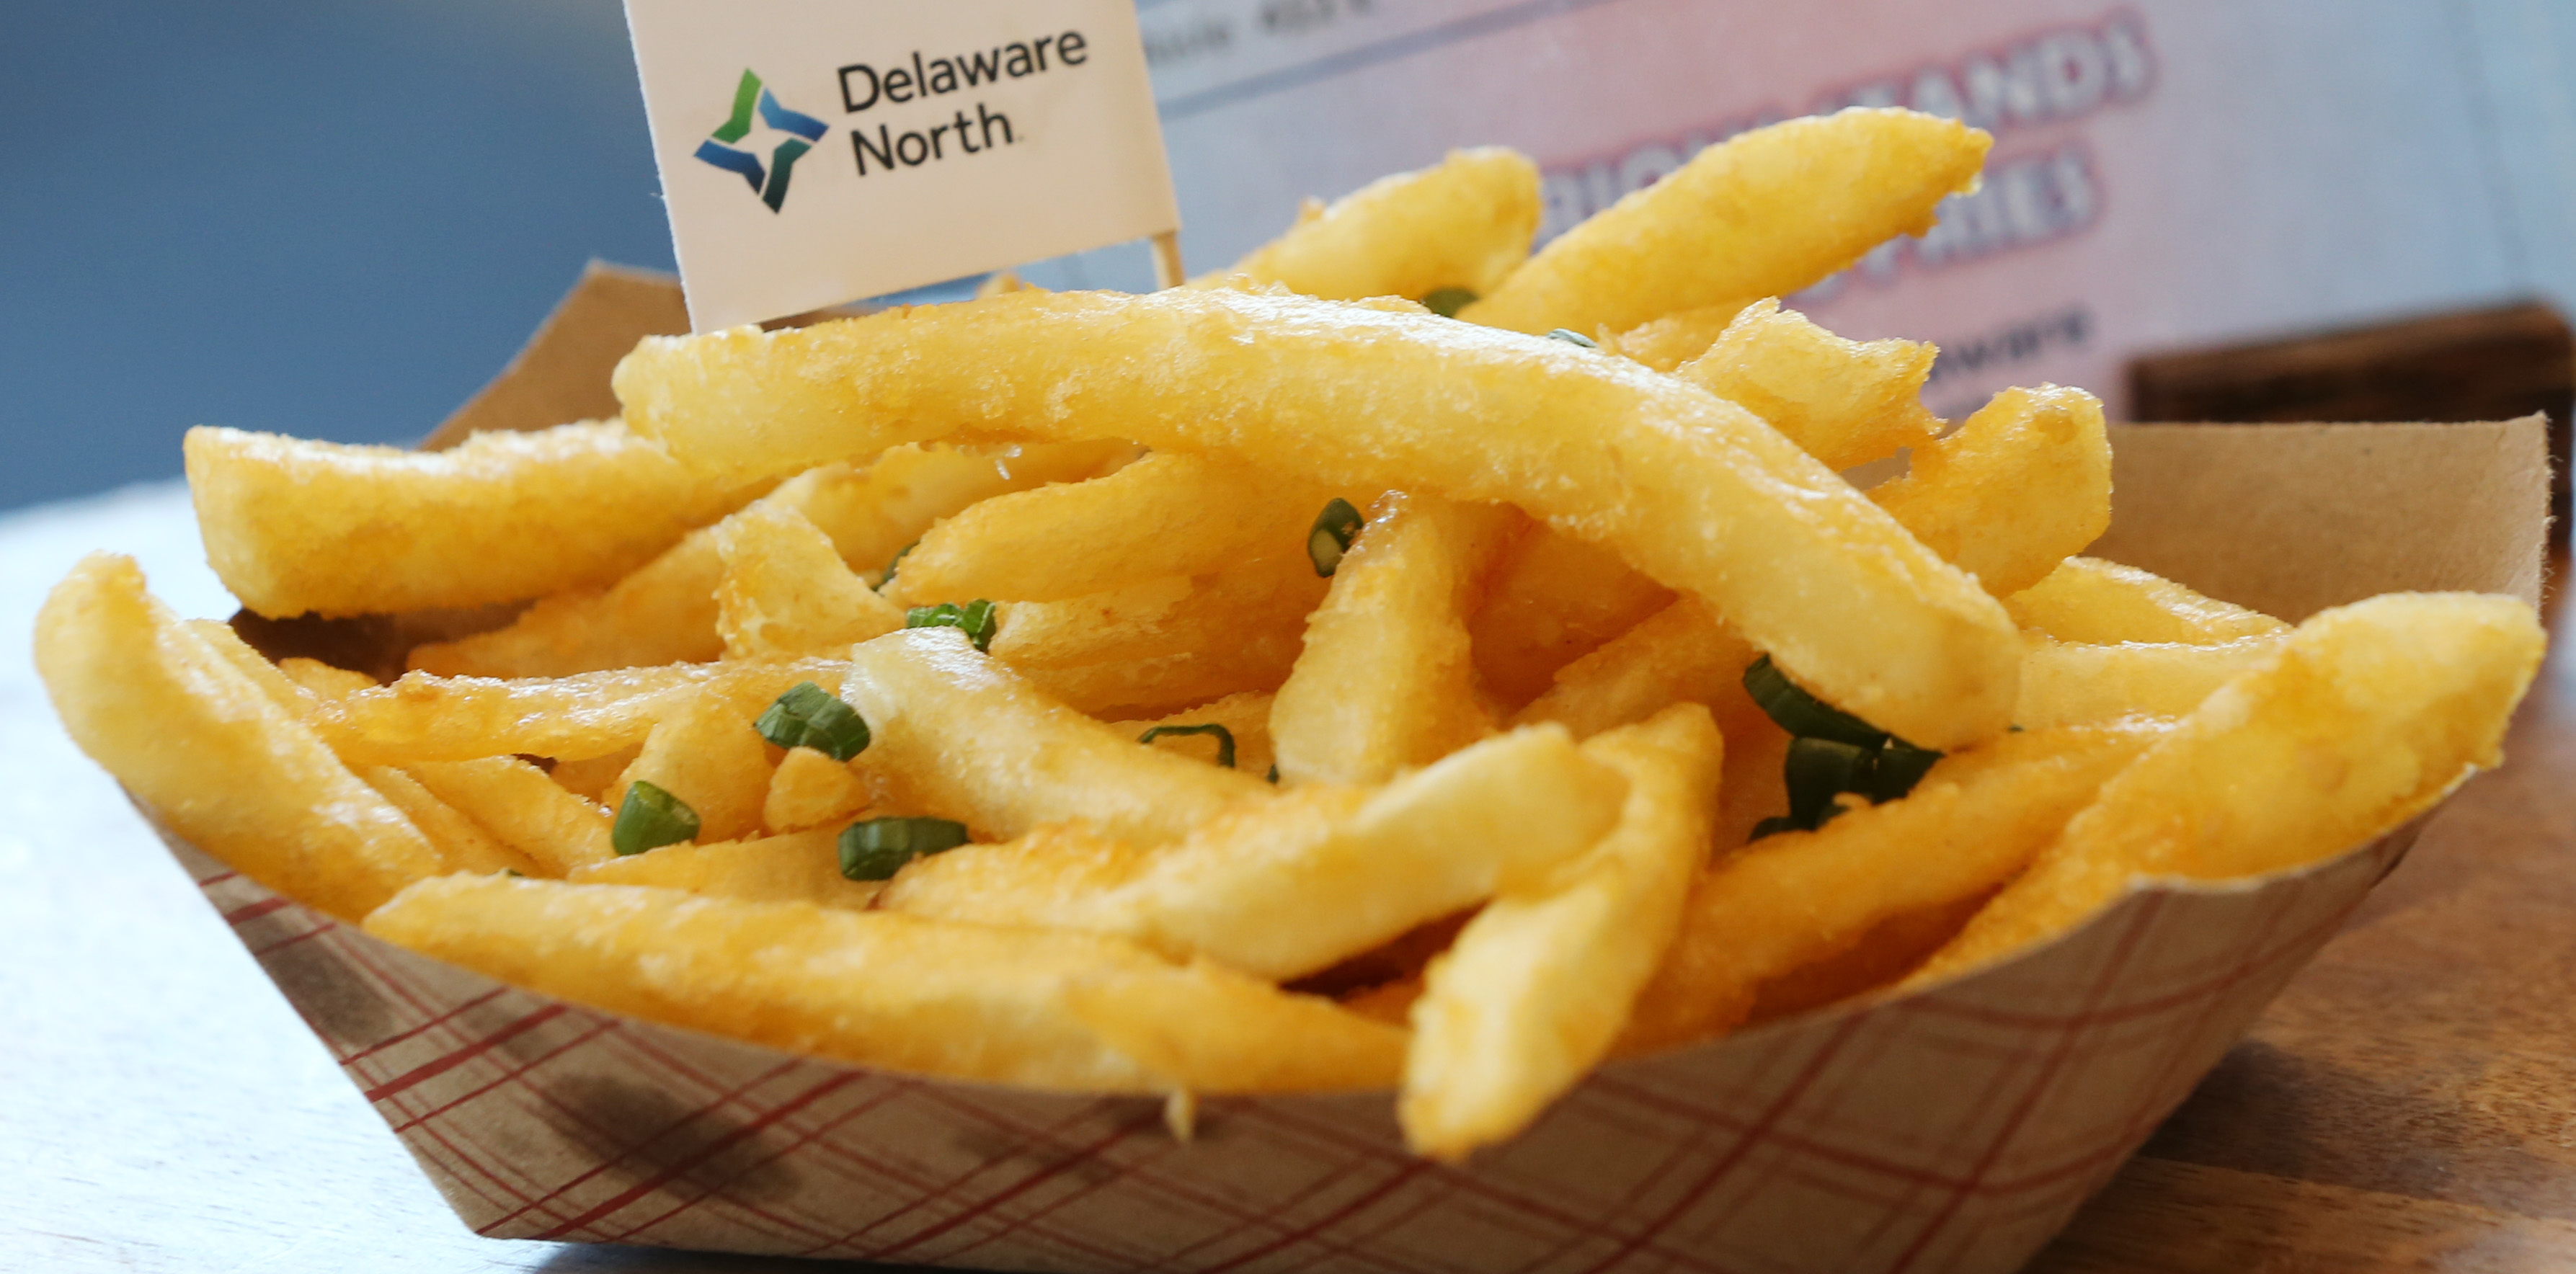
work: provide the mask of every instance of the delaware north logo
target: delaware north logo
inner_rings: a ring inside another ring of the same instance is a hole
[[[744,177],[755,194],[775,213],[782,209],[787,196],[793,165],[828,129],[822,121],[784,107],[754,72],[746,68],[737,87],[730,117],[695,151],[696,159]],[[767,166],[751,151],[735,148],[751,131],[755,108],[761,122],[774,131],[789,134],[771,150]]]

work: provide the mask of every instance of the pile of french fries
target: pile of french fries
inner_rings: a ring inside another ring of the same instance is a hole
[[[2082,552],[2108,525],[2111,465],[2100,404],[2060,386],[2008,390],[1953,428],[1920,405],[1931,346],[1841,339],[1780,304],[1974,185],[1989,138],[1928,115],[1861,108],[1739,135],[1532,254],[1539,179],[1516,153],[1472,150],[1318,208],[1234,270],[1145,297],[1026,289],[800,328],[646,340],[616,372],[623,417],[415,454],[199,428],[186,461],[211,560],[258,615],[444,615],[462,634],[413,646],[399,680],[253,651],[228,626],[174,619],[126,559],[93,556],[55,590],[40,619],[38,663],[73,737],[179,834],[269,886],[404,946],[585,1004],[874,1066],[1052,1089],[1180,1094],[1393,1087],[1411,1144],[1446,1159],[1515,1135],[1605,1056],[1690,1042],[1858,993],[1955,976],[2066,932],[2142,877],[2232,878],[2286,869],[2367,841],[2488,764],[2543,647],[2529,606],[2490,595],[2387,595],[2290,625]],[[1905,451],[1908,473],[1863,491],[1840,472]]]

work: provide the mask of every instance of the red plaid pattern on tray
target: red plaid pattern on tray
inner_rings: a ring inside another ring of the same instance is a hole
[[[2421,821],[2318,868],[2234,888],[2141,892],[2051,948],[1923,994],[1857,1003],[1666,1054],[1605,1065],[1517,1140],[1450,1169],[1406,1152],[1385,1094],[1205,1100],[1193,1142],[1177,1142],[1153,1099],[1033,1093],[875,1072],[609,1014],[530,993],[385,944],[276,895],[174,839],[171,849],[471,1229],[491,1235],[1033,1271],[1399,1271],[1744,1274],[1819,1271],[2010,1271],[2038,1249],[2182,1098],[2412,843]]]

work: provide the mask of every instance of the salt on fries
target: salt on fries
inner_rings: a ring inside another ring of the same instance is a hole
[[[2486,764],[2542,648],[2530,608],[2499,597],[2392,594],[2290,625],[2082,552],[2108,522],[2110,460],[2100,404],[2070,388],[2010,389],[1950,431],[1920,406],[1931,346],[1843,339],[1778,304],[1973,184],[1985,135],[1905,111],[1856,110],[1743,134],[1531,255],[1536,170],[1509,151],[1465,151],[1309,214],[1231,271],[1142,298],[997,287],[989,298],[785,330],[646,340],[616,373],[625,417],[417,455],[210,430],[190,436],[188,463],[214,565],[250,609],[271,616],[490,607],[481,632],[417,645],[392,683],[299,658],[271,664],[223,627],[174,619],[125,559],[92,557],[55,590],[38,621],[38,663],[71,735],[173,831],[266,885],[391,940],[529,988],[614,1010],[875,1066],[1060,1090],[1181,1093],[1392,1087],[1411,1143],[1448,1159],[1510,1137],[1614,1052],[1669,1047],[1865,989],[1951,976],[2067,932],[2143,876],[2227,878],[2310,863],[2405,820]],[[1911,472],[1864,493],[1836,472],[1905,449]]]

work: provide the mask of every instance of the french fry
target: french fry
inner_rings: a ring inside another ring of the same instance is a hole
[[[640,754],[643,745],[640,737],[636,742],[609,753],[594,757],[558,760],[548,772],[557,785],[590,802],[604,804],[607,792]]]
[[[2212,644],[2127,642],[2107,645],[2068,643],[2033,637],[2023,662],[2015,723],[2027,729],[2108,722],[2132,715],[2178,718],[2188,714],[2223,683],[2271,657],[2283,638],[2268,634]]]
[[[1678,600],[1558,672],[1552,687],[1513,718],[1513,725],[1560,722],[1581,739],[1650,718],[1673,702],[1699,702],[1715,710],[1721,733],[1732,739],[1765,718],[1741,685],[1744,672],[1758,654],[1694,599]]]
[[[386,684],[321,703],[315,718],[319,730],[343,756],[366,764],[405,764],[420,760],[465,760],[513,753],[575,760],[596,757],[642,743],[658,718],[705,689],[771,699],[802,681],[813,681],[827,690],[838,686],[847,664],[829,659],[623,669],[548,679],[439,678],[416,672]]]
[[[33,651],[38,671],[69,736],[174,833],[269,888],[342,919],[355,920],[413,880],[442,870],[440,854],[408,817],[349,770],[311,729],[146,592],[142,574],[131,558],[92,553],[50,592],[37,617]]]
[[[1545,691],[1558,670],[1672,603],[1673,592],[1634,570],[1609,549],[1539,527],[1532,528],[1501,553],[1482,601],[1469,620],[1470,646],[1479,680],[1489,695],[1510,708],[1524,705]]]
[[[2093,558],[2069,557],[2038,582],[2002,600],[2016,624],[2062,642],[2101,644],[2136,642],[2208,645],[2287,632],[2291,626],[2270,616],[2207,597],[2183,585],[2141,569]]]
[[[358,776],[408,817],[436,849],[447,872],[495,873],[509,870],[532,876],[543,872],[528,856],[502,843],[469,818],[446,803],[404,771],[387,765],[357,769]]]
[[[852,644],[903,627],[906,615],[848,569],[829,538],[798,510],[754,506],[718,524],[713,533],[724,571],[716,590],[717,626],[727,659],[778,659],[839,654]]]
[[[980,598],[1017,601],[1065,601],[1161,578],[1211,574],[1241,558],[1300,554],[1309,526],[1332,493],[1218,458],[1157,452],[1104,477],[998,496],[963,510],[924,534],[903,561],[897,582],[904,598],[917,603]]]
[[[314,659],[291,656],[276,662],[276,667],[292,681],[319,699],[330,699],[380,684],[365,673],[338,668]]]
[[[641,569],[603,590],[579,590],[542,599],[510,624],[496,631],[418,647],[408,657],[412,668],[441,675],[503,677],[559,676],[624,667],[711,661],[723,654],[715,594],[724,570],[712,528],[701,528]],[[990,448],[902,446],[886,450],[863,469],[842,463],[817,466],[786,481],[757,504],[763,508],[795,508],[832,538],[835,548],[873,584],[881,578],[883,565],[936,521],[988,497],[1057,481],[1088,477],[1133,455],[1133,447],[1114,441]]]
[[[1841,470],[1893,455],[1900,449],[1930,443],[1944,423],[1922,406],[1919,396],[1938,351],[1932,344],[1897,340],[1854,342],[1817,326],[1795,311],[1783,310],[1776,299],[1765,299],[1744,308],[1706,351],[1672,373],[1752,411],[1826,465]]]
[[[1583,745],[1583,754],[1623,774],[1629,789],[1618,823],[1597,845],[1538,883],[1507,888],[1470,921],[1447,952],[1433,961],[1410,1017],[1414,1029],[1397,1109],[1407,1140],[1417,1152],[1452,1161],[1516,1134],[1606,1055],[1678,928],[1690,881],[1709,853],[1709,827],[1721,770],[1722,741],[1705,708],[1686,704],[1667,709],[1647,722],[1602,733]]]
[[[416,763],[404,771],[437,798],[469,818],[500,843],[526,858],[542,876],[562,877],[577,867],[613,859],[610,812],[565,790],[532,763],[508,756],[463,761]]]
[[[1006,602],[1000,605],[990,653],[1024,670],[1073,667],[1116,660],[1141,660],[1181,654],[1215,654],[1266,641],[1271,647],[1259,663],[1276,662],[1278,676],[1284,680],[1307,615],[1323,600],[1327,587],[1301,552],[1250,559],[1201,577],[1160,576],[1107,592],[1048,602]]]
[[[1942,980],[2073,929],[2142,878],[2233,879],[2294,868],[2360,844],[2427,808],[2477,769],[2495,766],[2510,712],[2536,671],[2546,642],[2530,605],[2515,598],[2469,594],[2389,594],[2316,614],[2283,639],[2276,658],[2241,674],[2205,699],[2172,733],[2103,789],[2031,866],[1913,976],[1913,984]]]
[[[1067,1007],[1108,1045],[1185,1092],[1234,1093],[1337,1091],[1387,1087],[1399,1078],[1406,1046],[1404,1029],[1346,1010],[1327,998],[1287,992],[1205,960],[1153,978],[1099,976],[1077,979],[1067,990]]]
[[[248,645],[229,625],[213,620],[193,619],[176,621],[210,653],[222,660],[276,705],[298,719],[310,722],[320,710],[321,698]]]
[[[575,883],[648,886],[757,902],[804,902],[852,910],[867,910],[882,887],[882,882],[848,880],[840,873],[837,828],[734,840],[673,844],[572,869],[567,879]]]
[[[1494,554],[1517,526],[1509,511],[1390,491],[1371,509],[1371,519],[1339,566],[1321,608],[1309,617],[1303,650],[1273,703],[1271,733],[1280,775],[1289,782],[1381,783],[1408,768],[1423,766],[1490,732],[1494,724],[1478,699],[1466,620]]]
[[[1343,301],[1394,295],[1419,301],[1440,288],[1460,288],[1481,295],[1494,290],[1527,256],[1542,215],[1539,170],[1527,157],[1504,147],[1453,150],[1439,165],[1381,178],[1325,207],[1309,200],[1292,229],[1223,270],[1194,281],[1192,286],[1207,287],[1242,277],[1260,284],[1276,283],[1302,294]]]
[[[1220,1038],[1166,1051],[1171,1058],[1247,1056],[1293,1042],[1329,1055],[1393,1057],[1402,1044],[1383,1027],[1348,1014],[1318,1015],[1299,999],[1238,976],[1178,968],[1126,943],[1090,935],[985,928],[795,902],[751,902],[657,888],[457,875],[423,881],[367,918],[373,935],[530,989],[617,1012],[869,1066],[1046,1089],[1095,1092],[1229,1091],[1226,1075],[1158,1075],[1106,1043],[1073,1004],[1077,986],[1087,1009],[1132,998],[1162,998],[1176,1009],[1206,1010],[1220,996],[1224,1012],[1191,1012],[1190,1025]]]
[[[1848,810],[1816,831],[1778,833],[1717,862],[1692,887],[1681,925],[1659,971],[1641,996],[1619,1047],[1625,1052],[1665,1047],[1724,1031],[1743,1019],[1763,983],[1846,951],[1886,920],[1986,894],[2029,863],[2110,778],[2160,736],[2166,727],[2143,723],[2017,733],[1941,762],[1903,799]]]
[[[1757,298],[1748,297],[1670,314],[1611,335],[1599,342],[1604,351],[1620,354],[1661,372],[1669,373],[1708,352],[1740,312]]]
[[[1974,189],[1991,137],[1953,121],[1895,108],[1853,108],[1828,116],[1803,118],[1753,130],[1703,150],[1677,171],[1631,194],[1552,241],[1483,300],[1459,312],[1467,321],[1527,332],[1563,327],[1587,333],[1602,326],[1619,331],[1679,311],[1796,292],[1857,261],[1866,251],[1893,236],[1928,232],[1942,198]]]
[[[210,563],[233,595],[262,616],[349,615],[507,602],[614,580],[760,493],[759,485],[722,481],[678,464],[658,446],[609,421],[575,424],[533,433],[485,433],[441,453],[333,444],[213,427],[191,428],[184,444],[188,477]]]
[[[812,748],[801,747],[789,749],[772,775],[760,808],[760,825],[773,835],[846,822],[866,807],[871,793],[846,764]]]
[[[675,701],[654,724],[637,758],[604,795],[608,810],[620,809],[633,783],[649,782],[686,804],[699,818],[698,840],[711,843],[758,833],[772,776],[767,743],[752,725],[779,693],[761,681],[736,679],[704,687]]]
[[[881,901],[888,907],[978,922],[1042,925],[1124,935],[1177,959],[1203,955],[1254,975],[1284,980],[1310,974],[1489,896],[1508,882],[1530,878],[1585,850],[1616,822],[1627,784],[1616,772],[1584,758],[1560,727],[1543,726],[1485,739],[1371,793],[1322,784],[1218,815],[1172,846],[1104,848],[1099,831],[1051,832],[1041,842],[1017,846],[968,846],[909,865]]]
[[[1167,731],[1153,746],[1216,761],[1219,745],[1212,733],[1169,733],[1204,726],[1222,727],[1233,748],[1233,768],[1248,774],[1266,774],[1275,760],[1268,727],[1273,697],[1267,693],[1248,692],[1229,695],[1161,718],[1113,722],[1113,729],[1138,739],[1151,730],[1161,729]]]
[[[1871,490],[1870,497],[1930,548],[1977,579],[1998,598],[2030,587],[2101,535],[2110,519],[2110,453],[2100,402],[2082,390],[2043,386],[2003,390],[1946,438],[1914,450],[1910,473]]]
[[[1927,747],[1954,748],[2001,732],[2008,723],[2019,643],[1999,605],[1834,474],[1742,409],[1628,361],[1552,340],[1485,331],[1420,312],[1242,292],[1172,289],[1143,296],[1020,293],[766,333],[745,329],[641,342],[614,378],[631,423],[697,464],[779,473],[908,440],[957,434],[1078,437],[1115,433],[1161,449],[1230,452],[1260,466],[1346,490],[1399,489],[1471,503],[1512,502],[1568,534],[1607,545],[1652,579],[1707,600],[1741,633],[1827,701]]]
[[[940,813],[995,837],[1015,837],[1041,825],[1071,819],[1086,819],[1111,836],[1153,843],[1177,840],[1197,822],[1236,801],[1268,797],[1273,791],[1263,780],[1140,746],[1133,739],[1048,698],[997,661],[976,651],[962,630],[941,627],[900,631],[854,647],[841,695],[868,723],[874,740],[859,764],[895,785],[902,805]]]

